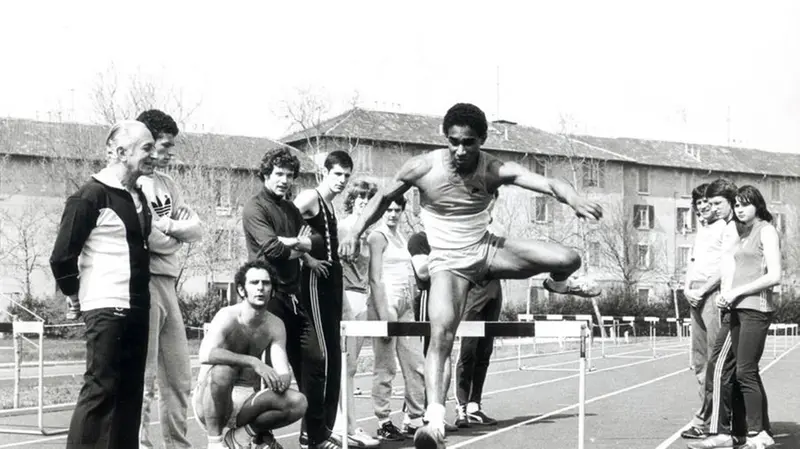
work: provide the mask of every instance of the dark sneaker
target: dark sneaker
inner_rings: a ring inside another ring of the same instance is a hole
[[[301,432],[299,438],[299,445],[301,449],[308,449],[309,444],[307,432]]]
[[[445,449],[444,438],[445,436],[435,430],[430,425],[426,424],[417,430],[414,437],[414,445],[415,449]]]
[[[284,449],[282,445],[278,443],[274,436],[272,432],[267,431],[267,432],[262,433],[255,438],[253,443],[251,446],[252,449]]]
[[[400,441],[405,440],[405,436],[400,429],[395,426],[391,420],[381,425],[381,426],[377,431],[377,435],[378,439],[388,441]]]
[[[309,446],[310,449],[342,449],[342,444],[340,440],[332,435],[327,439],[323,441]]]
[[[681,437],[685,439],[705,439],[708,435],[702,429],[694,426],[692,426],[685,430],[681,433]]]
[[[498,424],[496,420],[486,415],[480,408],[477,412],[469,413],[465,414],[470,425],[477,425],[494,426]]]
[[[566,285],[560,289],[555,287],[552,283],[555,282],[550,278],[546,278],[543,283],[543,287],[550,292],[567,295],[573,295],[581,297],[595,297],[601,294],[599,287],[593,283],[587,280],[579,280],[575,278],[570,278],[566,281]]]

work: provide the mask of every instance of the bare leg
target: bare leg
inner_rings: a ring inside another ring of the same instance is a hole
[[[198,420],[205,426],[207,434],[212,437],[217,437],[221,435],[223,429],[227,424],[233,409],[231,395],[234,385],[234,381],[238,373],[236,368],[225,365],[216,365],[211,367],[205,376],[194,400],[195,409],[198,415]]]
[[[453,345],[456,331],[460,322],[466,302],[466,295],[469,288],[469,281],[448,271],[433,273],[431,280],[431,290],[429,306],[429,314],[431,325],[431,340],[425,362],[425,380],[427,397],[429,401],[427,418],[434,427],[443,427],[443,416],[430,412],[440,406],[443,413],[444,401],[448,385],[444,384],[445,365],[449,360]]]
[[[269,390],[262,390],[250,397],[241,408],[236,420],[237,428],[249,424],[256,433],[261,433],[284,427],[301,419],[304,415],[307,408],[307,402],[305,396],[295,389],[288,389],[283,393],[279,394]]]
[[[490,265],[490,271],[494,279],[525,279],[540,273],[549,272],[554,280],[561,281],[565,280],[582,266],[579,254],[575,251],[562,245],[554,243],[534,240],[506,239],[504,245],[499,247]]]

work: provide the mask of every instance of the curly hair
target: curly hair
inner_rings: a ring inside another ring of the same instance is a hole
[[[735,199],[738,189],[735,183],[728,179],[724,178],[719,178],[708,185],[705,194],[707,198],[711,198],[719,196],[724,197],[730,204],[732,208],[735,203]]]
[[[293,178],[298,178],[300,167],[300,161],[288,148],[282,147],[267,151],[260,162],[259,171],[259,178],[263,181],[271,175],[275,167],[279,167],[285,169],[293,170]]]
[[[357,198],[365,198],[369,201],[377,192],[377,184],[367,181],[357,181],[352,183],[345,197],[344,206],[345,213],[350,214],[353,212],[354,203]]]
[[[457,103],[448,110],[443,120],[443,130],[446,135],[452,126],[467,126],[477,133],[481,139],[487,139],[488,123],[484,112],[475,105],[467,103]]]
[[[245,263],[238,269],[234,276],[234,284],[238,295],[240,286],[244,291],[245,287],[247,272],[251,269],[263,269],[267,272],[271,281],[275,281],[277,278],[276,270],[268,263],[262,260],[256,260]]]
[[[136,120],[145,124],[152,134],[154,139],[158,139],[162,134],[171,134],[174,138],[180,133],[176,122],[171,116],[158,109],[152,109],[143,112],[138,116]]]

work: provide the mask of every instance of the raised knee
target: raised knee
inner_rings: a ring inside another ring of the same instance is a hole
[[[292,390],[288,390],[292,392],[291,396],[288,398],[289,406],[289,412],[293,420],[299,420],[304,416],[308,406],[307,400],[305,395],[299,392]]]
[[[558,266],[562,267],[564,269],[574,271],[580,268],[582,263],[580,255],[577,251],[570,249],[566,249],[558,258],[556,262]]]
[[[209,381],[209,385],[212,389],[231,386],[238,371],[234,367],[226,365],[213,365],[207,374]]]

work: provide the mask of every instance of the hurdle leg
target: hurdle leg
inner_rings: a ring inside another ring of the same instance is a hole
[[[13,333],[12,337],[14,357],[14,388],[13,405],[14,409],[19,408],[20,384],[21,358],[21,353],[20,334]]]
[[[777,328],[776,326],[773,330],[773,358],[777,358]]]
[[[651,322],[650,325],[650,338],[653,356],[655,358],[657,357],[656,346],[655,323]]]
[[[585,411],[586,365],[586,337],[584,332],[584,336],[581,338],[579,366],[579,411],[578,434],[578,449],[584,449],[585,439]]]
[[[518,371],[523,369],[521,359],[521,353],[522,337],[518,337],[517,352]]]
[[[42,434],[46,434],[43,422],[43,378],[44,374],[43,353],[43,332],[40,332],[38,342],[38,369],[39,373],[38,386],[39,386],[38,393],[38,408],[37,412],[38,418],[38,426]]]
[[[352,398],[349,398],[347,393],[348,389],[348,352],[347,343],[346,326],[343,325],[341,335],[341,372],[340,376],[341,380],[340,385],[340,391],[343,425],[342,436],[342,449],[348,449],[348,434],[349,430],[348,415],[347,411],[349,406],[348,401]]]

